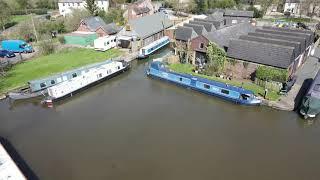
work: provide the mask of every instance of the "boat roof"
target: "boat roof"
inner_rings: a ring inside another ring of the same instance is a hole
[[[309,95],[313,97],[315,97],[319,99],[320,99],[320,70],[319,70],[314,79],[308,91],[307,95]]]
[[[229,90],[236,91],[243,94],[255,94],[252,91],[235,86],[220,82],[196,76],[195,76],[188,74],[179,73],[171,71],[170,71],[166,68],[164,66],[162,67],[160,66],[164,64],[163,63],[158,61],[154,62],[151,63],[155,63],[158,67],[158,69],[167,72],[169,72],[176,75],[187,78],[192,79],[196,79],[201,82],[206,83],[206,84],[216,86],[221,88],[225,88]]]
[[[45,78],[34,80],[27,82],[30,84],[42,83],[44,81],[51,80],[62,76],[67,75],[80,71],[85,70],[96,67],[106,64],[108,64],[113,62],[115,62],[111,60],[108,60],[101,62],[88,65],[75,69],[60,73],[50,76],[49,76]]]
[[[165,36],[159,39],[144,47],[143,48],[143,49],[147,49],[152,47],[159,43],[160,42],[164,41],[170,38],[167,36]]]

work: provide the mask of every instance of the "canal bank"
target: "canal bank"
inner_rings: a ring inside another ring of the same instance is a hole
[[[176,86],[165,82],[147,78],[144,73],[147,61],[132,61],[132,67],[130,71],[59,103],[52,109],[43,108],[40,104],[38,99],[27,101],[19,101],[10,103],[8,99],[0,102],[0,134],[9,140],[31,168],[40,179],[99,179],[146,180],[181,179],[188,180],[201,179],[205,180],[220,179],[254,180],[259,179],[285,179],[296,180],[305,179],[316,180],[320,175],[318,170],[320,145],[319,140],[320,132],[319,119],[317,118],[313,125],[308,125],[294,112],[277,111],[267,107],[253,107],[241,106],[219,99]]]

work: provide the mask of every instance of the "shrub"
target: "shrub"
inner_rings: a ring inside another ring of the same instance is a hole
[[[286,82],[288,78],[288,71],[285,69],[281,69],[272,67],[264,66],[259,66],[257,70],[256,71],[256,76],[257,78],[262,80],[269,81]]]
[[[48,41],[43,41],[39,43],[39,48],[40,52],[42,55],[46,55],[53,54],[55,51],[55,47],[53,42],[51,41],[53,40],[46,40]]]
[[[58,40],[61,44],[65,44],[65,40],[64,36],[58,36]]]
[[[25,10],[18,10],[12,11],[12,15],[25,15],[31,13],[39,15],[43,15],[48,13],[48,10],[46,9],[27,9],[27,13]]]
[[[256,18],[262,18],[263,16],[263,11],[259,10],[255,7],[254,6],[250,6],[250,7],[246,9],[249,11],[253,11],[254,13],[253,17]]]

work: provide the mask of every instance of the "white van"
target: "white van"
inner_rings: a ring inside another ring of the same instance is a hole
[[[116,36],[103,36],[105,37],[101,37],[95,40],[94,41],[94,49],[98,51],[104,51],[108,50],[117,46],[117,41]]]

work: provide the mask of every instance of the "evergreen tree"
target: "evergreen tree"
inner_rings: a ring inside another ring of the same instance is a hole
[[[89,12],[91,15],[96,16],[98,13],[98,8],[96,4],[95,0],[85,0],[86,4],[85,7]]]

